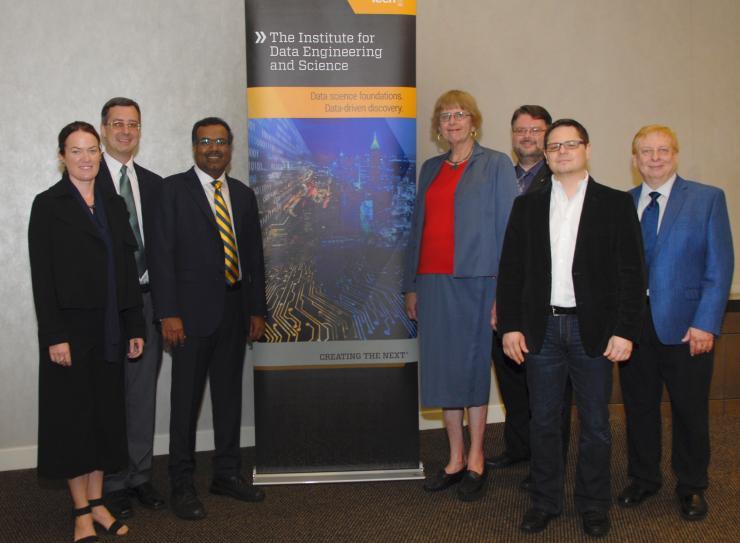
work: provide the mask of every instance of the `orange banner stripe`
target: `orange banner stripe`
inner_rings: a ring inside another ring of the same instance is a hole
[[[347,0],[355,14],[367,14],[380,15],[384,14],[393,15],[416,15],[416,0]]]
[[[256,87],[247,89],[248,118],[355,118],[378,117],[382,118],[395,117],[416,118],[416,89],[412,87]]]

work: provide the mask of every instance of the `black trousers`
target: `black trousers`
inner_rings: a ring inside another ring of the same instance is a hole
[[[530,455],[530,434],[529,427],[530,421],[529,394],[527,385],[526,366],[517,364],[504,354],[501,339],[494,331],[492,350],[493,363],[498,383],[499,390],[506,412],[504,427],[504,454],[513,459],[528,459]],[[567,455],[570,438],[572,396],[572,386],[569,377],[566,384],[561,423],[563,454],[564,461]]]
[[[215,449],[213,460],[214,477],[226,477],[239,474],[241,466],[240,447],[240,434],[243,384],[242,380],[247,331],[241,293],[237,291],[227,291],[224,310],[221,322],[213,334],[205,337],[188,336],[183,346],[172,349],[172,359],[169,475],[173,488],[192,484],[192,476],[195,466],[195,441],[198,418],[207,376],[210,381]]]
[[[713,366],[713,352],[691,357],[688,344],[672,345],[662,344],[657,336],[650,311],[647,312],[641,341],[635,348],[631,359],[620,368],[620,379],[626,415],[628,446],[628,474],[635,483],[649,490],[656,490],[663,484],[660,467],[661,455],[661,417],[660,406],[664,383],[670,396],[672,417],[672,468],[678,479],[677,490],[679,495],[701,493],[708,485],[708,469],[710,454],[708,419],[708,402]]]

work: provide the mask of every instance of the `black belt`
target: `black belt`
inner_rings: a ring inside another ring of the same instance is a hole
[[[233,284],[229,285],[230,284],[226,284],[226,290],[227,292],[236,291],[241,289],[242,281],[238,281]]]
[[[149,283],[145,283],[147,284],[140,284],[140,288],[142,293],[149,293],[151,289]]]
[[[568,315],[577,315],[577,307],[566,307],[550,306],[551,313],[553,316]]]

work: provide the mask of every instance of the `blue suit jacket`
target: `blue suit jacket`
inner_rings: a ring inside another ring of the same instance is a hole
[[[454,265],[453,276],[458,277],[480,277],[497,275],[506,226],[513,202],[517,194],[516,178],[513,165],[509,157],[503,153],[482,147],[476,143],[473,152],[457,186],[454,196]],[[448,154],[443,154],[427,160],[421,168],[409,242],[406,255],[403,288],[404,292],[414,292],[425,216],[425,198],[427,190],[435,179]]]
[[[658,337],[663,344],[679,344],[690,326],[718,335],[723,317],[733,276],[734,258],[729,219],[724,193],[720,189],[677,177],[671,191],[658,233],[656,244],[648,273],[649,283],[650,308]],[[643,186],[638,186],[630,191],[636,207]]]

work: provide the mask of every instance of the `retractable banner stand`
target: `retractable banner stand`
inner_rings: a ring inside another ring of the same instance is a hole
[[[269,320],[265,342],[255,346],[255,368],[256,484],[278,484],[422,478],[423,472],[419,457],[417,367],[418,358],[414,325],[405,315],[401,287],[403,255],[409,233],[416,178],[415,0],[246,0],[249,158],[250,183],[259,200],[266,261]]]

